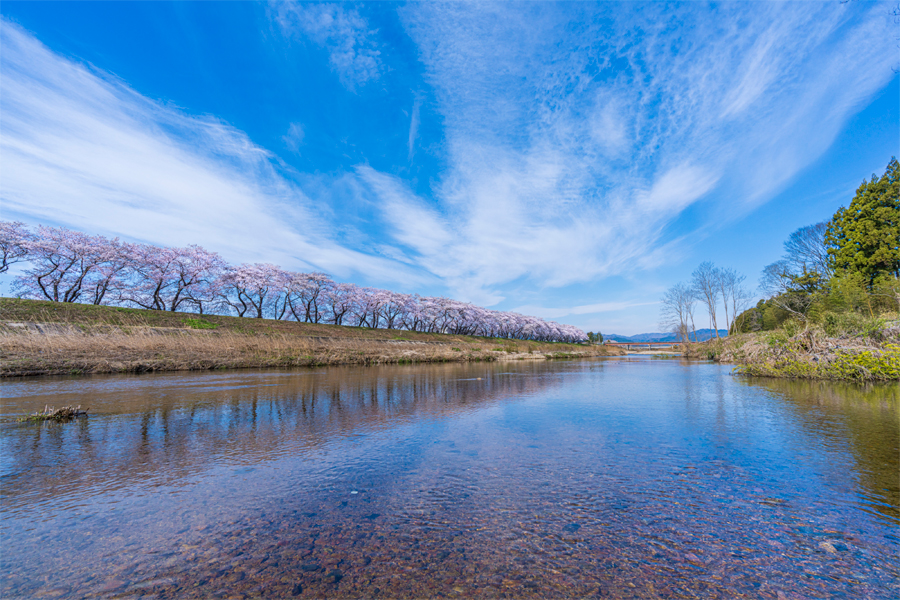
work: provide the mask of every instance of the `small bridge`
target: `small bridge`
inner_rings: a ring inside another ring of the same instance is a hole
[[[611,342],[603,342],[603,345],[615,347],[620,347],[628,349],[670,349],[675,346],[681,346],[681,342]]]

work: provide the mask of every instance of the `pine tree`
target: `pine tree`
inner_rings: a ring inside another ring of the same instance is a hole
[[[860,273],[871,285],[881,274],[900,278],[900,165],[893,156],[882,177],[878,178],[873,174],[871,181],[863,181],[848,208],[841,207],[835,214],[826,233],[826,241],[829,246],[828,252],[834,268],[849,273]]]

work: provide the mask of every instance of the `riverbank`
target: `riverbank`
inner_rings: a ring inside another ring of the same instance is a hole
[[[637,355],[660,356],[666,356],[675,357],[682,356],[683,354],[679,346],[673,346],[673,348],[661,350],[628,350],[626,351],[628,355]]]
[[[684,352],[687,357],[713,360],[735,365],[735,372],[746,375],[783,378],[855,381],[859,382],[900,381],[900,321],[887,321],[879,328],[861,335],[828,336],[822,330],[813,328],[800,331],[787,331],[783,329],[767,332],[742,334],[691,345]]]
[[[573,344],[539,342],[365,328],[147,310],[2,298],[0,304],[0,377],[47,375],[226,369],[336,365],[519,360],[532,360],[625,354],[619,349]]]

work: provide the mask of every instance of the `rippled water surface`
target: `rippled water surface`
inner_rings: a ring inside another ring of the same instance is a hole
[[[725,366],[640,357],[588,361],[352,368],[22,380],[2,382],[0,546],[0,597],[140,598],[245,597],[478,597],[767,598],[900,597],[898,561],[900,387],[739,379]],[[69,424],[17,424],[13,419],[47,405],[88,405],[91,417]]]

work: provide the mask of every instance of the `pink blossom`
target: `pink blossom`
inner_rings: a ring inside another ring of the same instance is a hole
[[[194,245],[183,248],[162,248],[150,245],[132,244],[127,247],[128,269],[132,285],[122,293],[121,299],[147,309],[177,311],[186,307],[196,308],[201,312],[216,300],[219,278],[227,265],[219,255]]]
[[[56,228],[40,226],[36,235],[22,244],[31,266],[23,275],[17,278],[15,286],[20,296],[41,298],[61,302],[75,302],[81,297],[85,287],[90,283],[88,277],[102,263],[110,259],[115,251],[112,246],[118,241],[110,242],[101,236],[92,236],[63,228]]]
[[[243,264],[233,268],[216,254],[193,244],[185,248],[169,248],[143,244],[128,244],[61,228],[39,227],[36,235],[29,232],[21,222],[0,222],[0,248],[3,252],[2,272],[15,262],[25,260],[32,266],[15,283],[22,295],[64,302],[78,301],[127,303],[158,310],[234,311],[239,316],[280,319],[293,318],[297,321],[479,336],[559,342],[577,342],[587,339],[582,329],[511,312],[495,311],[444,297],[423,297],[335,282],[323,273],[293,273],[271,264]]]
[[[16,221],[12,222],[8,221],[0,221],[0,252],[2,252],[2,263],[0,263],[0,273],[7,272],[10,265],[26,260],[28,255],[27,244],[35,239],[35,236],[29,231],[24,223]]]
[[[245,264],[227,269],[223,274],[220,294],[224,302],[237,312],[238,316],[252,315],[257,318],[268,316],[278,319],[283,318],[288,307],[287,299],[290,280],[290,275],[275,265],[263,263]]]

